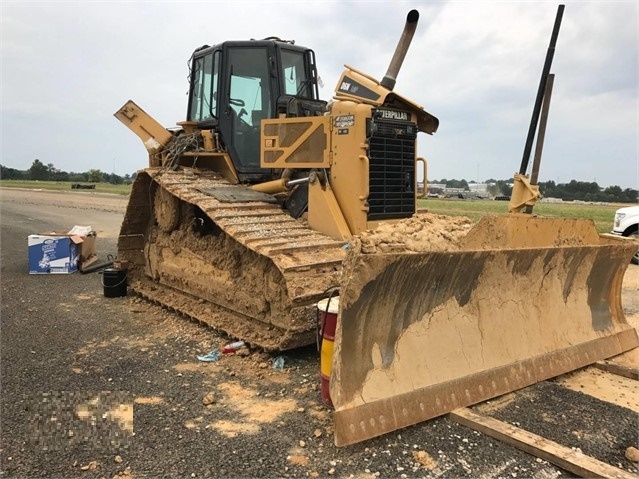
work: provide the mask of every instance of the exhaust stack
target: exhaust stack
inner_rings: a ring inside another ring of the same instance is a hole
[[[416,10],[412,10],[408,13],[405,26],[387,71],[380,84],[392,91],[395,85],[397,76],[409,47],[416,29],[419,16],[419,12]]]

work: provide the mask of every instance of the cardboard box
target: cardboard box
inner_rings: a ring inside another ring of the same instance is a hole
[[[28,244],[29,274],[68,274],[76,272],[79,267],[85,267],[96,261],[95,247],[97,236],[93,231],[88,236],[71,235],[61,232],[53,231],[35,235],[29,235]]]
[[[82,238],[84,240],[80,243],[79,254],[79,268],[82,269],[97,261],[96,246],[97,236],[97,232],[91,231],[88,235]]]

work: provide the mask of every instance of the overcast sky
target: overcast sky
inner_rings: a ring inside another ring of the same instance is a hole
[[[277,36],[314,49],[324,87],[319,91],[323,99],[329,100],[345,63],[382,79],[410,8],[420,10],[420,22],[394,90],[418,103],[441,120],[436,135],[419,135],[419,153],[428,159],[430,179],[507,179],[519,168],[531,114],[557,8],[556,2],[310,1],[279,2],[97,1],[0,1],[1,32],[1,165],[27,170],[35,158],[67,171],[86,171],[93,168],[122,175],[147,166],[147,154],[140,140],[114,118],[113,113],[130,98],[168,128],[186,117],[188,60],[195,47],[225,41]],[[556,77],[539,181],[565,182],[574,179],[630,188],[639,187],[638,54],[639,50],[638,1],[567,2],[552,70]]]

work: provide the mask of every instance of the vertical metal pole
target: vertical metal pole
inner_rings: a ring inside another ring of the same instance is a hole
[[[546,88],[544,94],[540,121],[532,169],[530,180],[530,184],[534,185],[538,184],[539,171],[545,136],[551,98],[554,80],[554,74],[549,74],[547,79]],[[526,206],[525,211],[526,213],[531,214],[533,210],[533,206]]]
[[[525,175],[530,157],[535,133],[538,124],[543,96],[546,88],[547,78],[551,67],[562,18],[565,5],[559,5],[556,16],[555,22],[542,73],[530,125],[520,168],[519,173]]]

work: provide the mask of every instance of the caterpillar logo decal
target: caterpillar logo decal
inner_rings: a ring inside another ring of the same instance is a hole
[[[390,110],[383,110],[379,109],[375,111],[375,117],[377,118],[393,120],[408,121],[410,117],[409,113],[404,111]]]

